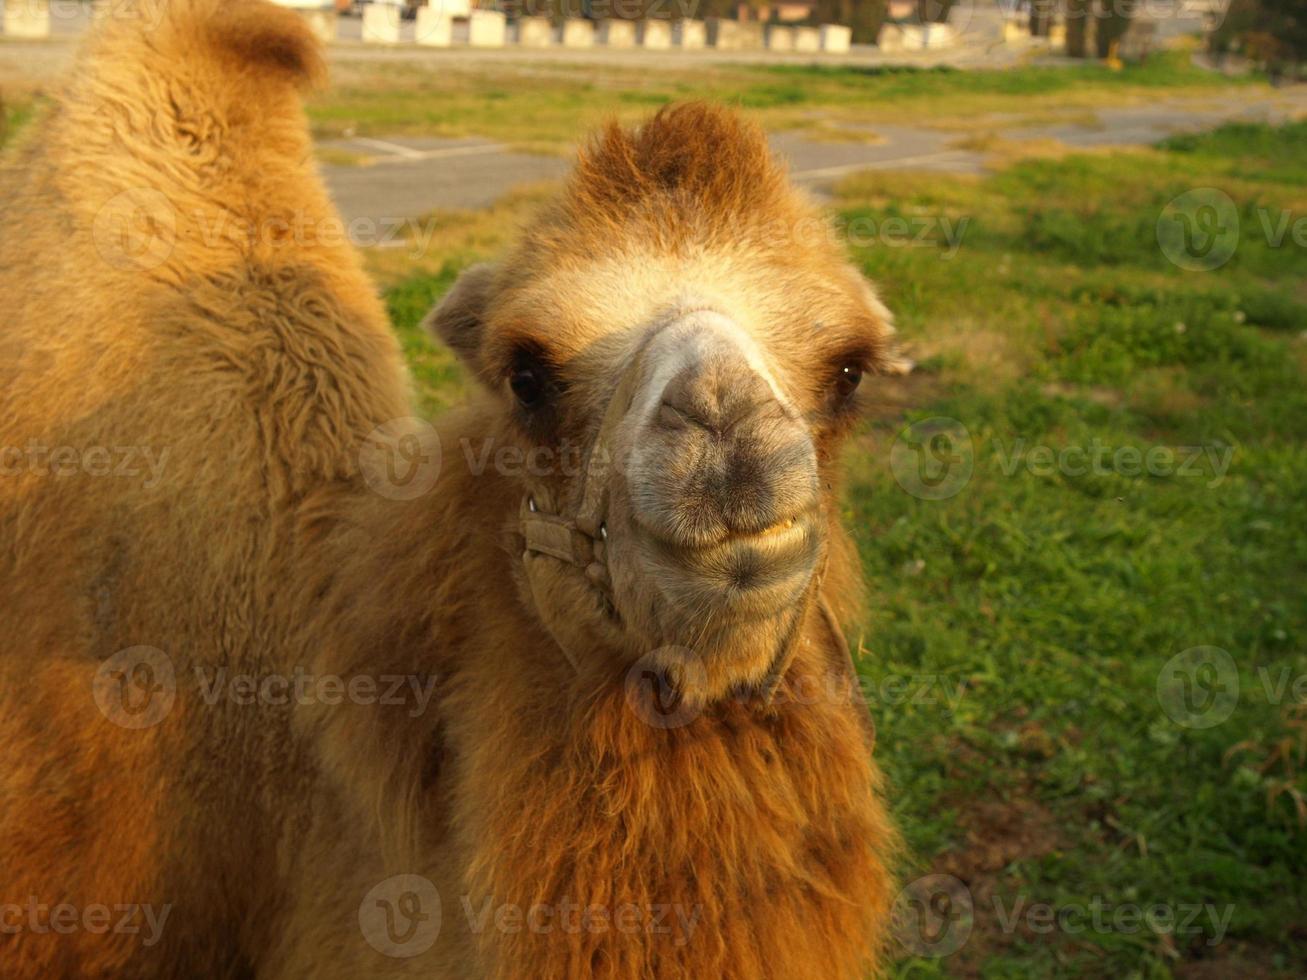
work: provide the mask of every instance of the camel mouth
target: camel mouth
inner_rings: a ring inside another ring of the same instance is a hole
[[[815,512],[804,512],[756,531],[722,533],[709,539],[675,541],[636,523],[637,535],[650,562],[652,574],[665,600],[672,606],[715,620],[736,622],[774,617],[778,610],[800,600],[817,568],[823,542]]]

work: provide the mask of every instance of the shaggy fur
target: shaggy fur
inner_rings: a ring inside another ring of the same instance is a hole
[[[459,440],[530,448],[533,439],[504,408],[504,357],[524,337],[575,366],[577,424],[598,405],[606,379],[584,375],[606,325],[649,306],[657,280],[696,281],[737,306],[815,407],[831,361],[856,348],[874,365],[885,359],[886,314],[830,245],[774,241],[774,231],[813,214],[787,187],[758,134],[719,110],[686,106],[633,133],[610,128],[581,159],[569,190],[501,267],[460,287],[469,311],[447,335],[487,389],[438,428],[446,459],[435,489],[410,503],[371,494],[358,473],[358,447],[377,424],[409,414],[404,369],[381,308],[349,248],[327,231],[335,217],[314,170],[297,91],[321,75],[318,50],[295,15],[254,2],[175,0],[140,27],[111,22],[88,48],[64,91],[0,169],[0,448],[11,450],[0,485],[0,745],[0,903],[169,906],[160,941],[146,946],[142,932],[0,930],[5,977],[522,978],[856,978],[876,968],[889,910],[891,833],[857,705],[797,696],[828,674],[833,637],[815,607],[804,614],[798,651],[774,706],[727,698],[682,728],[651,728],[629,709],[622,663],[576,674],[513,583],[521,574],[513,524],[523,489],[512,476],[464,467]],[[219,674],[435,678],[432,704],[252,704],[204,694]],[[444,899],[439,941],[412,959],[381,955],[360,931],[360,903],[377,882],[401,871],[429,878]],[[176,702],[160,724],[135,731],[111,723],[91,696],[97,666],[137,644],[165,650],[176,671]],[[834,457],[841,425],[814,421],[829,501],[828,597],[846,620],[857,611],[857,560],[836,519]],[[642,928],[496,928],[493,909],[568,906],[640,909]],[[96,446],[118,463],[133,450],[143,474],[100,474]],[[64,467],[31,447],[70,447],[79,465]],[[650,908],[664,909],[666,931],[648,929]],[[824,323],[817,338],[778,324]]]

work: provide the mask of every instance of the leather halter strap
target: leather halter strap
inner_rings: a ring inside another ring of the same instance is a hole
[[[612,584],[607,563],[607,517],[610,479],[614,463],[612,447],[616,432],[629,411],[643,372],[646,352],[657,330],[644,340],[624,372],[607,406],[593,445],[585,460],[582,493],[574,516],[569,517],[560,512],[544,487],[537,488],[522,499],[519,515],[527,574],[531,579],[529,556],[545,556],[581,569],[592,586],[612,604]],[[813,578],[809,593],[835,648],[833,669],[853,681],[857,676],[848,642],[822,587],[825,570],[824,566]],[[795,636],[779,651],[760,692],[763,704],[770,707],[785,675],[798,652],[801,637]],[[562,637],[554,635],[563,654],[577,674],[582,670],[572,646]],[[874,731],[869,714],[863,711],[870,741],[874,743]],[[803,621],[796,623],[796,630],[802,630]]]
[[[520,523],[527,553],[547,556],[580,567],[594,586],[611,598],[611,581],[606,563],[607,515],[610,479],[614,463],[612,446],[617,430],[630,409],[642,371],[649,340],[645,340],[624,372],[607,406],[592,447],[585,461],[581,497],[574,516],[568,517],[561,513],[545,490],[541,487],[523,499],[520,511]]]

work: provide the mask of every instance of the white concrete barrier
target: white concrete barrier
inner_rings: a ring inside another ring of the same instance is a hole
[[[1027,21],[1005,20],[1003,24],[1003,41],[1007,44],[1019,43],[1030,39],[1031,35]]]
[[[827,24],[820,27],[820,34],[821,50],[830,53],[846,53],[850,50],[851,38],[851,30],[848,26]]]
[[[606,19],[599,22],[596,31],[596,40],[608,47],[617,48],[630,48],[635,46],[635,21],[620,19]]]
[[[362,39],[365,43],[396,44],[401,41],[401,8],[396,5],[372,2],[363,8],[362,29]]]
[[[454,19],[443,4],[437,3],[432,6],[418,7],[415,25],[414,41],[419,45],[443,48],[451,47],[453,40],[453,31]]]
[[[884,24],[881,29],[876,41],[876,46],[881,53],[897,53],[908,49],[903,26],[896,24]]]
[[[517,34],[516,41],[519,46],[532,48],[549,47],[553,42],[553,27],[548,17],[540,16],[527,16],[520,18],[517,22]]]
[[[687,19],[682,19],[673,26],[673,40],[675,45],[685,50],[700,49],[705,48],[707,41],[707,35],[705,22]]]
[[[319,8],[317,9],[301,9],[301,15],[317,38],[324,43],[333,43],[338,37],[338,19],[336,11],[332,8]]]
[[[772,25],[767,28],[766,35],[766,46],[768,50],[786,52],[795,50],[795,28]]]
[[[595,39],[594,25],[591,21],[583,19],[568,19],[563,22],[560,35],[560,44],[565,47],[572,48],[584,48],[593,46]]]
[[[885,53],[909,51],[935,50],[953,46],[956,42],[956,30],[949,25],[945,24],[911,25],[900,25],[886,24],[882,29],[877,41],[878,48]]]
[[[815,52],[820,51],[820,31],[815,27],[803,27],[794,27],[794,50],[801,52]]]
[[[642,47],[652,50],[662,50],[669,49],[672,44],[672,26],[670,22],[665,20],[644,20],[638,24],[638,42]]]
[[[49,37],[51,32],[51,18],[48,0],[5,0],[3,22],[4,36],[11,38],[37,39]]]
[[[468,42],[470,46],[486,48],[504,46],[506,41],[506,14],[500,11],[486,10],[474,10],[470,12],[468,24]]]
[[[749,23],[719,18],[710,18],[705,21],[708,44],[718,50],[756,50],[763,48],[763,25],[758,23]]]
[[[508,16],[500,10],[474,10],[468,17],[468,44],[472,47],[502,47],[508,37]]]

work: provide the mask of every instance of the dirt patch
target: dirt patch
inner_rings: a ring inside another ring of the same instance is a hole
[[[1012,863],[1037,859],[1055,851],[1062,843],[1061,828],[1051,811],[1034,799],[1022,797],[1003,799],[956,801],[958,825],[966,828],[964,841],[935,859],[930,873],[951,876],[964,883],[970,895],[973,916],[970,935],[964,945],[948,958],[948,969],[951,976],[978,977],[986,961],[1022,937],[1022,926],[1013,931],[1011,922],[1006,923],[1000,910],[1009,908],[1013,903],[1000,895],[1000,879]]]
[[[1292,965],[1277,962],[1277,951],[1247,944],[1227,941],[1215,950],[1211,957],[1177,964],[1173,969],[1174,980],[1225,980],[1236,977],[1246,980],[1295,980],[1302,977],[1307,969],[1307,955]],[[1295,937],[1299,949],[1307,949],[1307,927],[1303,927]]]

